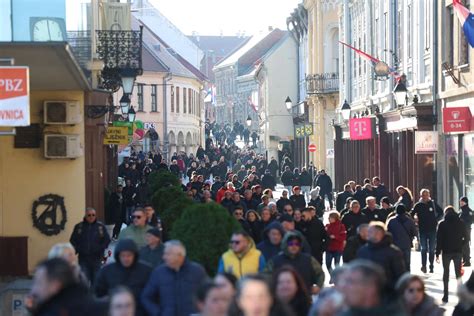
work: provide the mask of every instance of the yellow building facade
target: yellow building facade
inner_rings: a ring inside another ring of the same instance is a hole
[[[334,149],[332,124],[335,117],[335,110],[339,103],[339,49],[338,8],[337,1],[323,0],[304,0],[304,6],[308,13],[308,56],[306,76],[306,83],[307,101],[309,108],[308,119],[313,125],[313,135],[309,137],[309,144],[316,144],[316,151],[309,154],[309,161],[313,161],[314,166],[319,170],[324,169],[333,176],[334,164]]]

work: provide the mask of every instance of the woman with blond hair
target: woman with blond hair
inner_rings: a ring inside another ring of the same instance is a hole
[[[88,279],[81,269],[78,263],[78,259],[74,248],[71,243],[67,242],[68,243],[58,243],[53,246],[48,253],[48,259],[57,258],[61,258],[67,261],[73,268],[77,278],[80,283],[87,287],[95,281],[93,280],[88,280]]]

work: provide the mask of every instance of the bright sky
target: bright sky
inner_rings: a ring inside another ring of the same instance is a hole
[[[271,26],[286,30],[286,20],[302,0],[150,0],[162,13],[186,35],[191,35],[194,30],[200,35],[221,35],[235,35],[239,32],[245,31],[245,35],[252,35],[266,29]]]

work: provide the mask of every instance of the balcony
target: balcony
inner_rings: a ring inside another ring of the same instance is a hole
[[[85,73],[89,76],[89,72],[88,65],[92,58],[91,53],[91,35],[90,31],[67,31],[67,40],[72,49],[73,54],[79,64]]]
[[[311,74],[306,76],[306,87],[308,95],[319,95],[326,94],[335,93],[339,91],[339,77],[338,73],[324,73],[322,74]]]

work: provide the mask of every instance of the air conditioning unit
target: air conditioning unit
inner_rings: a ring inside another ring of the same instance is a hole
[[[80,137],[79,135],[67,134],[45,134],[44,137],[44,154],[45,158],[52,159],[73,159],[78,157],[83,156],[83,149],[81,148]]]
[[[73,125],[82,122],[82,117],[80,109],[79,101],[44,101],[44,123],[52,125]]]

